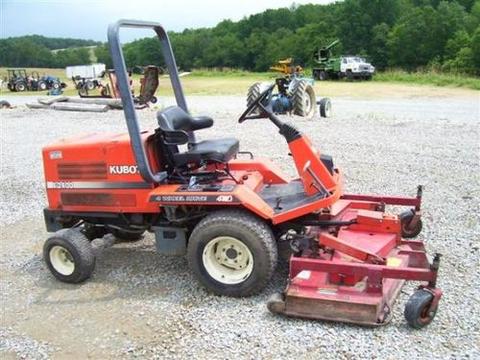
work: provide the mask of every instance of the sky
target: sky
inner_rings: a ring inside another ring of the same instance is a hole
[[[214,26],[223,19],[239,20],[246,16],[260,12],[270,8],[290,7],[292,3],[299,4],[315,3],[322,4],[332,2],[332,0],[206,0],[159,0],[155,1],[141,0],[96,0],[0,0],[0,38],[36,34],[53,37],[68,37],[106,41],[106,35],[108,24],[122,18],[156,21],[161,23],[166,30],[181,31],[186,28],[210,27]],[[123,42],[151,35],[148,31],[128,29],[121,38]]]

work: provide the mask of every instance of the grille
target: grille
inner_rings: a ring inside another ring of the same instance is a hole
[[[107,207],[117,206],[132,207],[136,206],[136,196],[133,194],[121,194],[99,193],[73,193],[63,192],[61,195],[61,200],[63,205],[78,206],[109,206]]]
[[[61,163],[57,165],[58,177],[63,180],[70,180],[77,179],[81,180],[90,179],[107,179],[107,167],[106,163],[101,163]]]

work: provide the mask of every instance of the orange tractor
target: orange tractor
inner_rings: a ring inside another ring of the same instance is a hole
[[[60,141],[45,147],[43,153],[48,206],[44,211],[47,230],[55,233],[44,243],[44,258],[49,269],[58,280],[73,283],[84,281],[93,274],[95,263],[95,248],[113,245],[111,233],[118,239],[137,240],[146,230],[154,234],[158,253],[175,255],[186,255],[193,274],[204,286],[215,294],[239,297],[248,296],[264,290],[276,268],[279,243],[287,243],[291,250],[288,287],[282,292],[273,295],[267,305],[272,312],[295,316],[376,325],[386,324],[390,318],[392,305],[405,279],[422,282],[406,305],[405,315],[409,324],[417,328],[426,325],[434,318],[442,292],[436,286],[439,255],[429,264],[422,241],[409,240],[421,231],[421,187],[416,197],[368,196],[345,193],[342,187],[342,175],[331,157],[318,151],[305,134],[275,115],[266,99],[272,95],[272,84],[240,115],[239,122],[244,123],[263,118],[268,119],[288,144],[299,178],[289,179],[267,159],[255,158],[239,151],[239,140],[231,138],[196,141],[195,132],[214,126],[211,117],[189,115],[168,36],[161,24],[124,20],[111,25],[108,32],[109,43],[128,130],[126,135],[96,133]],[[152,28],[159,38],[177,104],[157,112],[157,128],[142,131],[139,125],[118,34],[120,27]],[[401,216],[385,213],[386,205],[409,206]]]

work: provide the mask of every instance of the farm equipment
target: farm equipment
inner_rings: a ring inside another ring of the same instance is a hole
[[[358,56],[346,56],[334,57],[332,54],[332,49],[339,44],[338,39],[327,46],[320,49],[314,53],[314,59],[317,65],[312,71],[313,77],[318,80],[337,79],[346,78],[350,80],[357,79],[361,79],[370,80],[375,72],[375,67],[365,61],[364,57]]]
[[[115,238],[130,241],[139,239],[146,230],[154,233],[157,251],[163,254],[186,255],[191,269],[198,281],[215,294],[239,297],[257,293],[266,286],[275,270],[280,242],[288,244],[292,250],[288,287],[284,293],[275,295],[267,304],[271,311],[288,315],[383,326],[390,318],[392,305],[404,280],[423,281],[407,303],[405,314],[408,323],[414,327],[426,326],[435,317],[441,293],[436,284],[440,258],[437,254],[429,264],[423,242],[409,239],[421,232],[421,187],[415,197],[370,196],[344,193],[342,185],[342,173],[335,167],[332,157],[317,151],[307,137],[292,125],[283,122],[263,100],[271,97],[275,85],[271,85],[256,98],[239,118],[240,123],[253,123],[247,120],[269,119],[287,143],[299,177],[289,181],[269,159],[255,159],[252,154],[239,152],[239,141],[234,138],[196,141],[196,132],[213,126],[213,118],[189,114],[167,32],[157,23],[123,20],[109,26],[108,39],[129,134],[93,134],[60,141],[42,148],[48,203],[44,213],[47,230],[54,233],[44,244],[44,258],[49,269],[56,278],[64,282],[77,283],[86,280],[94,271],[96,251],[115,244]],[[158,36],[177,104],[157,112],[158,128],[141,132],[118,34],[121,27],[152,28]],[[410,208],[399,216],[384,212],[387,205],[405,206]]]
[[[29,76],[25,69],[8,69],[7,72],[8,76],[7,81],[7,86],[10,91],[20,92],[27,91],[41,91],[53,89],[58,89],[66,87],[66,84],[60,82],[59,78],[48,75],[40,77],[39,72],[33,71]]]
[[[29,90],[29,82],[27,74],[25,69],[7,69],[7,86],[10,91],[22,92]]]
[[[326,98],[317,101],[313,86],[314,80],[304,76],[302,67],[293,65],[293,60],[290,58],[280,61],[269,69],[285,75],[275,79],[275,84],[278,92],[272,95],[264,101],[269,101],[272,111],[277,114],[293,114],[309,118],[313,117],[316,111],[315,104],[319,104],[319,112],[322,117],[329,117],[331,114],[331,104],[330,99]],[[247,96],[247,106],[253,103],[263,91],[265,91],[270,85],[269,83],[257,82],[249,88]]]
[[[120,92],[118,87],[116,74],[114,69],[108,69],[103,73],[101,77],[108,76],[108,83],[104,84],[98,79],[84,79],[72,78],[73,81],[80,97],[85,98],[120,98]],[[156,103],[157,101],[155,94],[159,84],[159,67],[150,65],[143,68],[143,76],[140,80],[140,92],[138,96],[134,97],[134,103],[141,105],[145,105],[149,103]],[[128,72],[129,78],[130,91],[133,93],[133,81],[131,77],[131,71]],[[96,90],[97,94],[92,94],[92,90]]]

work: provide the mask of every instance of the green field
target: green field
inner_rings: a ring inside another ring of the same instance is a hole
[[[432,73],[409,73],[396,71],[376,74],[373,81],[335,81],[315,82],[315,89],[319,96],[342,97],[363,97],[368,98],[373,97],[404,96],[425,96],[449,93],[457,88],[464,91],[480,90],[480,78]],[[181,77],[185,93],[189,95],[246,95],[249,86],[258,81],[273,81],[278,74],[272,73],[255,73],[228,69],[223,71],[200,69]],[[37,71],[41,75],[49,74],[58,77],[67,84],[64,94],[68,96],[72,96],[77,94],[72,81],[65,78],[65,69],[28,68],[27,72]],[[158,92],[159,97],[173,95],[168,76],[163,74],[160,79],[160,84]],[[33,92],[14,93],[3,87],[0,94],[8,95],[36,95],[41,93]],[[140,75],[133,75],[134,89],[138,93],[140,85]],[[0,68],[0,78],[4,78],[6,74],[6,68]]]
[[[416,72],[410,73],[403,71],[387,71],[376,74],[375,81],[387,82],[404,83],[423,85],[443,86],[450,87],[457,87],[480,90],[480,78],[476,77],[456,74],[451,74],[431,72]]]

